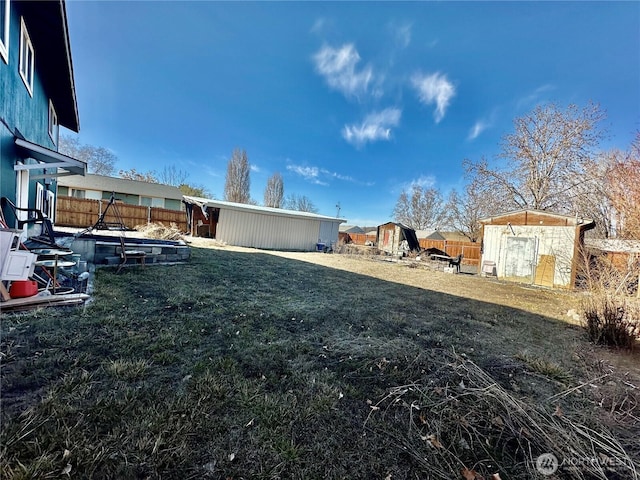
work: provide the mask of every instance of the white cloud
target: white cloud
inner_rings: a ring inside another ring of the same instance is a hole
[[[329,185],[328,180],[333,179],[354,183],[361,185],[370,186],[374,184],[370,182],[363,182],[353,178],[353,177],[345,175],[322,168],[314,166],[305,166],[290,164],[285,168],[289,171],[303,177],[306,180],[312,183],[325,186]]]
[[[427,189],[436,186],[436,178],[432,175],[420,175],[422,176],[413,179],[407,182],[401,183],[398,187],[393,189],[394,192],[401,191],[405,192],[410,193],[414,186],[418,186],[423,189]]]
[[[201,166],[209,177],[210,176],[216,178],[220,177],[220,179],[223,175],[222,172],[214,168],[210,167],[205,164]]]
[[[287,170],[292,172],[300,176],[313,183],[320,184],[324,184],[318,178],[321,170],[317,167],[311,167],[296,165],[287,165]]]
[[[489,125],[485,122],[482,120],[478,120],[471,129],[468,136],[468,140],[473,140],[477,138]]]
[[[417,90],[420,101],[426,105],[436,104],[436,108],[434,115],[435,120],[437,124],[443,119],[447,108],[452,98],[455,94],[455,88],[445,75],[438,72],[430,75],[416,74],[411,79],[414,88]]]
[[[324,28],[326,23],[326,19],[322,17],[321,17],[317,19],[316,20],[310,29],[311,33],[320,33]]]
[[[262,171],[261,170],[260,167],[254,164],[250,164],[250,171],[258,173]]]
[[[369,85],[373,78],[373,73],[371,67],[367,66],[358,71],[356,67],[360,60],[360,56],[355,48],[352,44],[346,44],[337,49],[327,46],[322,47],[320,51],[315,54],[313,58],[315,63],[316,71],[324,77],[330,87],[342,93],[347,97],[356,96],[366,93]]]
[[[392,24],[391,28],[397,44],[404,49],[410,45],[412,37],[412,25],[408,24],[398,25]]]
[[[542,97],[548,92],[555,90],[556,87],[550,84],[544,84],[528,94],[518,99],[517,104],[517,108],[528,107],[539,102]]]
[[[435,186],[436,180],[433,175],[422,175],[417,178],[412,180],[409,184],[410,187],[417,186],[424,188],[429,188]]]
[[[391,137],[391,127],[398,126],[401,115],[401,110],[397,108],[387,108],[387,109],[367,115],[361,124],[357,125],[353,124],[344,126],[342,133],[343,138],[349,143],[357,146],[361,146],[368,142],[372,142],[380,140],[389,140]]]

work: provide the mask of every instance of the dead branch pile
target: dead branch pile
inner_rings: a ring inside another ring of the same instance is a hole
[[[462,478],[474,480],[507,478],[518,479],[539,478],[545,468],[546,478],[589,479],[638,479],[640,470],[637,455],[632,458],[621,442],[593,419],[581,418],[578,410],[565,414],[559,404],[551,398],[548,405],[531,405],[515,397],[503,388],[489,375],[472,361],[452,355],[434,378],[423,383],[415,383],[391,388],[379,402],[370,405],[371,410],[365,424],[366,428],[379,434],[387,435],[395,446],[407,453],[433,478],[451,479],[451,472],[460,472]],[[389,429],[390,423],[398,428]]]
[[[178,229],[177,224],[172,222],[169,227],[168,227],[161,223],[150,223],[143,225],[136,226],[136,230],[141,233],[147,238],[167,240],[183,240],[185,235]]]

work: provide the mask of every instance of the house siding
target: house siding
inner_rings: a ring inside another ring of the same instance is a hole
[[[11,1],[10,20],[10,32],[8,64],[0,59],[0,163],[1,167],[0,195],[8,197],[12,202],[16,202],[16,172],[12,169],[17,160],[24,160],[14,143],[14,136],[16,128],[27,140],[50,149],[58,150],[48,133],[48,119],[49,97],[43,85],[42,70],[39,66],[39,58],[38,45],[34,44],[35,61],[33,87],[33,98],[29,93],[19,73],[20,19],[23,12],[19,3]],[[29,208],[35,207],[35,195],[29,194]],[[29,192],[35,192],[35,181],[29,181]],[[41,174],[43,170],[31,170],[30,175]],[[25,16],[25,24],[30,33],[29,18]]]
[[[88,174],[84,176],[71,176],[61,177],[58,183],[58,195],[69,195],[69,189],[85,191],[85,198],[110,200],[112,192],[116,194],[116,199],[130,205],[139,205],[159,207],[178,211],[183,210],[182,192],[175,186],[133,180],[94,174]]]

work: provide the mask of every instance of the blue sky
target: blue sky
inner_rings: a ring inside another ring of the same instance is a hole
[[[561,105],[597,102],[606,112],[609,137],[602,148],[626,148],[640,127],[640,2],[353,2],[210,2],[164,1],[118,2],[70,0],[67,7],[81,127],[79,141],[111,149],[119,157],[118,169],[157,170],[173,165],[190,173],[189,182],[205,186],[222,199],[227,161],[235,148],[245,149],[252,167],[251,196],[261,203],[267,179],[275,172],[283,174],[285,194],[307,195],[323,214],[335,216],[337,202],[349,224],[376,225],[390,220],[399,193],[414,183],[437,187],[445,194],[464,185],[463,159],[493,158],[500,150],[501,137],[512,131],[513,119],[532,110],[537,104],[553,101]]]

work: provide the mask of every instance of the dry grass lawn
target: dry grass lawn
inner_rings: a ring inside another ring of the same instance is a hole
[[[583,331],[566,314],[579,306],[579,294],[524,287],[469,275],[450,275],[400,263],[337,254],[268,252],[220,246],[211,241],[197,240],[190,264],[127,270],[119,276],[104,268],[97,272],[94,301],[83,309],[58,309],[2,316],[2,431],[0,435],[0,478],[8,478],[217,478],[508,479],[542,478],[535,461],[543,453],[554,453],[560,462],[557,472],[545,478],[606,479],[638,478],[640,462],[639,430],[640,371],[638,354],[610,351],[589,345]]]

